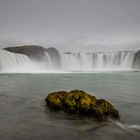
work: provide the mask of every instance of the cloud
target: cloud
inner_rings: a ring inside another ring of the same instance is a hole
[[[140,49],[139,43],[140,37],[140,15],[139,17],[140,10],[139,6],[140,2],[139,0],[115,0],[63,0],[12,0],[0,0],[0,47],[19,45],[28,44],[37,44],[42,45],[46,47],[55,47],[61,51],[81,51],[108,50],[133,49]]]

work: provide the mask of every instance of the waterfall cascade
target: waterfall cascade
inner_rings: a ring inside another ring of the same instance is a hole
[[[78,54],[73,53],[63,54],[61,55],[63,64],[63,68],[64,67],[68,70],[76,70],[80,71],[84,70],[88,71],[99,70],[129,70],[133,69],[133,62],[135,54],[135,52],[105,52],[107,53],[101,52],[97,52],[95,53],[76,53]]]
[[[36,72],[44,72],[51,68],[51,61],[47,53],[46,54],[45,58],[44,56],[44,61],[40,62],[36,62],[32,60],[27,56],[22,54],[14,53],[4,50],[0,50],[0,72],[9,73],[26,73],[31,72],[29,73]]]
[[[118,70],[122,71],[129,70],[135,70],[135,62],[133,62],[137,59],[135,54],[138,52],[132,51],[108,52],[104,52],[84,53],[61,53],[60,55],[61,59],[60,62],[61,66],[58,70],[55,66],[54,59],[52,62],[52,58],[49,55],[49,53],[45,52],[45,56],[43,61],[39,62],[41,61],[36,62],[30,59],[28,56],[16,53],[12,53],[8,51],[4,50],[0,50],[0,71],[3,72],[51,72],[62,71],[66,72],[77,71],[103,71],[114,71]]]
[[[17,69],[17,70],[23,68],[26,64],[26,66],[31,64],[31,62],[29,58],[27,56],[19,54],[12,53],[4,50],[0,50],[0,71],[4,72],[7,71],[5,72],[9,71],[13,71]]]

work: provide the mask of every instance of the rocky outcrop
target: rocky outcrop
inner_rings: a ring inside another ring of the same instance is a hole
[[[53,67],[58,69],[61,68],[61,58],[58,50],[54,48],[48,48],[48,49],[41,46],[33,45],[24,45],[24,46],[8,47],[3,49],[5,50],[16,53],[18,53],[26,55],[31,59],[36,61],[40,61],[44,62],[49,60],[46,60],[46,54],[47,52],[52,62],[53,66]]]
[[[137,69],[139,69],[140,67],[140,51],[137,51],[135,54],[133,62],[133,67]]]
[[[114,119],[119,119],[119,112],[115,109],[113,105],[107,101],[103,99],[97,99],[96,97],[89,94],[83,91],[79,90],[71,90],[70,92],[64,91],[62,91],[51,93],[47,96],[45,100],[47,104],[51,109],[58,110],[62,110],[67,112],[74,113],[82,115],[88,115],[92,116],[96,119],[101,121],[105,120],[109,117],[113,118]]]
[[[61,68],[61,57],[58,50],[55,48],[52,47],[47,49],[46,50],[50,57],[53,64],[54,68],[59,68],[57,69]]]
[[[30,58],[34,60],[35,60],[39,61],[44,59],[45,55],[45,50],[42,46],[32,45],[26,45],[22,46],[10,47],[4,48],[4,49],[11,52],[18,53],[26,55]]]

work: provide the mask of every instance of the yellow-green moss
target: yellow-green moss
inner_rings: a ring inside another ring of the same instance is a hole
[[[96,118],[100,120],[104,120],[106,117],[119,118],[119,114],[117,110],[116,110],[112,104],[107,101],[103,99],[96,99],[96,97],[86,93],[86,92],[79,90],[75,89],[77,90],[72,90],[69,92],[63,91],[51,93],[48,95],[46,99],[45,99],[49,107],[53,109],[61,110],[69,112],[81,114],[88,115],[92,115]]]

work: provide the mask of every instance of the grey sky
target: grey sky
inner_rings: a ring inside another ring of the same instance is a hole
[[[26,44],[39,44],[48,47],[52,46],[57,48],[63,51],[76,51],[80,50],[87,51],[98,50],[131,49],[140,49],[140,0],[0,0],[0,45],[1,47]]]

